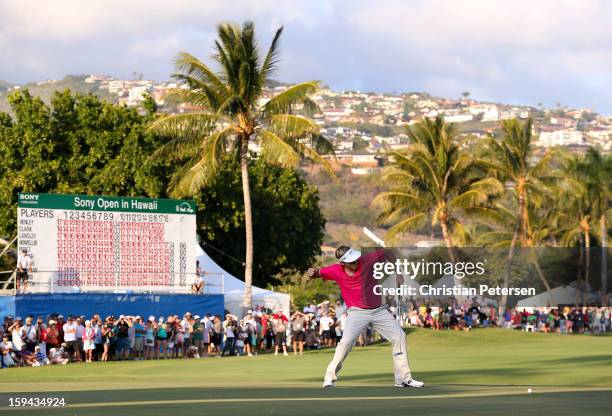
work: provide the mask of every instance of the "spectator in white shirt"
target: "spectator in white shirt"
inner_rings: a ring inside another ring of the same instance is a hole
[[[2,342],[0,342],[0,351],[2,355],[2,362],[5,367],[12,367],[16,365],[14,360],[12,354],[14,347],[12,343],[9,339],[9,334],[4,334],[2,338]]]
[[[34,352],[35,347],[37,343],[38,337],[38,328],[33,322],[33,316],[28,316],[24,325],[23,330],[25,335],[24,338],[27,350],[30,352]]]
[[[332,343],[331,328],[334,322],[333,318],[332,318],[325,313],[320,319],[320,330],[319,332],[323,339],[325,346],[331,347]]]
[[[77,333],[78,325],[72,316],[69,316],[67,322],[63,326],[64,336],[64,340],[66,344],[67,348],[67,352],[70,354],[72,359],[77,360],[77,355],[80,355],[77,343]],[[81,357],[78,357],[79,362]]]
[[[21,253],[18,257],[17,266],[17,276],[16,289],[19,293],[21,283],[23,283],[23,293],[26,293],[27,289],[29,276],[29,272],[32,272],[32,264],[30,256],[27,254],[27,250],[24,248]]]
[[[200,268],[199,263],[199,261],[196,261],[196,269],[195,278],[193,283],[191,287],[194,294],[202,294],[204,290],[205,282],[203,276],[206,273]]]
[[[16,317],[14,324],[10,326],[7,330],[11,335],[13,346],[15,351],[21,351],[24,345],[25,331],[23,326],[23,322],[21,317]]]

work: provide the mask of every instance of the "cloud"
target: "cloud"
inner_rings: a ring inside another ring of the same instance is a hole
[[[3,57],[0,79],[18,82],[61,77],[70,73],[100,73],[128,77],[135,71],[155,79],[166,79],[172,70],[172,59],[178,51],[187,50],[206,60],[211,52],[216,23],[226,21],[255,20],[261,47],[266,47],[275,29],[284,24],[281,64],[277,78],[289,81],[319,79],[335,88],[389,91],[426,90],[436,95],[457,96],[464,90],[470,91],[475,98],[533,104],[561,102],[576,106],[592,106],[601,111],[612,112],[612,100],[607,92],[612,89],[612,24],[612,3],[604,0],[517,0],[510,2],[483,0],[376,0],[301,1],[251,0],[219,1],[183,0],[177,3],[158,0],[56,0],[52,2],[31,2],[4,0],[0,5],[0,52]]]

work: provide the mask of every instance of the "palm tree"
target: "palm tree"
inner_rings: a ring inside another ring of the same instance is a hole
[[[530,203],[536,202],[545,196],[543,179],[547,175],[554,152],[548,152],[538,161],[534,163],[532,128],[532,120],[530,119],[523,123],[516,119],[502,121],[503,136],[501,142],[492,137],[488,139],[488,154],[483,158],[482,163],[489,168],[491,176],[498,180],[500,185],[506,186],[510,191],[516,204],[514,230],[510,241],[504,283],[504,287],[508,286],[511,270],[511,265],[517,244],[523,247],[534,247],[534,234],[529,222],[529,209]],[[500,304],[500,314],[504,311],[508,299],[504,295]]]
[[[599,238],[601,249],[601,272],[602,294],[605,299],[607,280],[607,238],[608,232],[607,219],[612,213],[610,206],[609,194],[612,183],[612,155],[605,156],[593,148],[589,148],[584,158],[569,157],[564,171],[568,187],[563,199],[566,205],[563,210],[564,222],[564,237],[563,242],[567,245],[572,245],[579,241],[581,254],[584,246],[585,262],[585,280],[588,284],[590,277],[591,255],[591,233]],[[599,227],[595,226],[593,222],[599,222]]]
[[[479,165],[468,153],[461,150],[454,124],[446,124],[440,115],[433,121],[427,118],[407,130],[411,144],[406,152],[391,152],[390,155],[394,161],[383,173],[383,180],[390,186],[391,190],[379,193],[374,201],[382,203],[383,211],[379,220],[395,224],[388,230],[387,239],[392,241],[400,234],[423,225],[428,219],[433,227],[440,226],[445,243],[448,248],[451,261],[455,261],[453,232],[459,225],[459,214],[463,209],[484,202],[493,194],[503,191],[497,182],[487,178],[481,179]]]
[[[551,151],[546,154],[538,161],[534,163],[532,129],[532,120],[530,119],[523,123],[516,119],[502,121],[503,137],[500,143],[492,136],[488,140],[488,154],[481,162],[490,169],[491,175],[496,178],[499,182],[510,189],[517,203],[516,238],[523,247],[533,246],[533,242],[529,242],[530,228],[528,210],[530,199],[541,198],[544,194],[540,191],[544,188],[543,179],[556,152]]]
[[[316,105],[307,97],[318,89],[318,82],[307,82],[292,86],[265,102],[265,87],[278,63],[279,41],[283,28],[278,29],[265,56],[261,55],[256,39],[253,22],[245,22],[242,27],[231,24],[218,25],[218,38],[215,42],[213,59],[218,66],[217,72],[186,51],[177,55],[175,64],[176,72],[173,76],[182,86],[172,93],[170,99],[189,104],[198,110],[190,113],[163,116],[153,122],[150,128],[154,131],[172,138],[155,155],[161,158],[170,155],[186,158],[188,162],[176,174],[171,184],[171,194],[176,197],[193,195],[211,179],[224,159],[230,154],[239,156],[243,193],[246,236],[245,277],[244,307],[250,307],[253,263],[253,230],[248,165],[250,144],[259,145],[262,157],[267,161],[285,166],[296,166],[304,157],[323,164],[331,173],[330,165],[319,153],[332,151],[330,143],[320,135],[317,125],[311,119],[294,114],[296,110],[302,110],[309,115],[318,110]]]
[[[496,201],[488,206],[471,208],[467,213],[476,217],[477,221],[485,230],[478,235],[477,243],[495,250],[503,249],[507,250],[517,245],[516,225],[519,219],[516,211],[501,202]],[[554,196],[559,195],[555,193],[546,199],[546,204],[533,204],[528,207],[529,222],[531,226],[528,239],[536,248],[550,245],[555,241],[559,220],[557,208],[554,204]],[[540,265],[538,250],[531,250],[524,258],[533,265],[539,278],[549,295],[551,305],[555,304],[554,297],[550,293],[551,287]],[[507,268],[511,267],[510,263],[514,256],[514,249],[509,254]],[[506,285],[510,276],[505,276]],[[543,205],[549,205],[545,209]]]

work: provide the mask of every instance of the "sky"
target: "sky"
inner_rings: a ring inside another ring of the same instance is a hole
[[[559,103],[576,108],[589,108],[604,114],[612,113],[612,1],[602,0],[368,0],[220,0],[64,0],[42,1],[0,0],[0,79],[15,83],[61,78],[69,74],[103,74],[130,80],[133,72],[142,73],[146,79],[168,80],[173,68],[173,59],[179,51],[188,51],[209,64],[218,23],[254,20],[261,48],[267,48],[275,30],[282,25],[281,60],[276,79],[288,82],[319,80],[336,90],[395,92],[423,91],[441,97],[459,97],[464,90],[479,100],[553,107]]]

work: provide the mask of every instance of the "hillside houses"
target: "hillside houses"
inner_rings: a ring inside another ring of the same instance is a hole
[[[351,167],[356,175],[378,168],[384,163],[385,153],[390,150],[404,150],[410,145],[404,129],[426,118],[434,118],[441,114],[447,122],[456,123],[462,136],[471,136],[474,141],[498,133],[500,121],[516,118],[525,119],[534,118],[534,135],[537,139],[535,145],[542,148],[564,146],[574,149],[590,145],[598,146],[604,151],[612,151],[612,116],[601,116],[588,109],[575,109],[560,107],[554,109],[478,101],[470,97],[456,98],[434,97],[425,93],[385,94],[356,91],[335,91],[326,87],[311,96],[321,111],[312,118],[321,128],[321,133],[332,141],[341,164]],[[180,86],[171,82],[157,82],[143,79],[123,80],[101,75],[90,75],[84,81],[88,83],[97,83],[119,102],[129,106],[140,106],[146,94],[150,94],[163,111],[186,113],[199,110],[198,108],[187,104],[172,106],[166,101],[167,93]],[[262,105],[275,95],[289,88],[289,84],[280,84],[266,89],[258,105]],[[293,110],[299,115],[302,109],[298,106]]]

